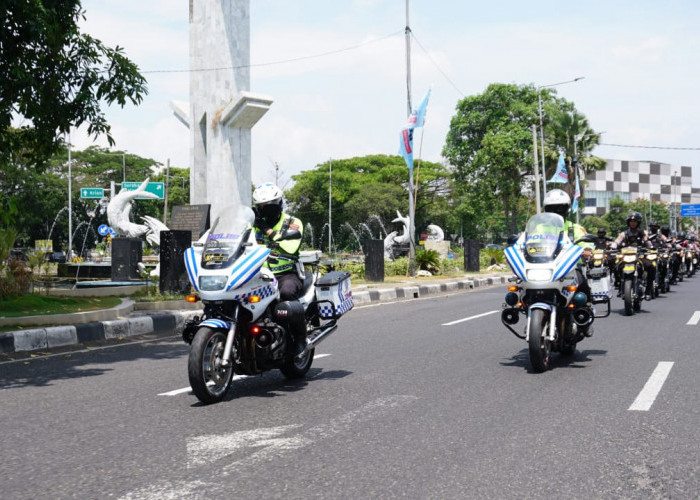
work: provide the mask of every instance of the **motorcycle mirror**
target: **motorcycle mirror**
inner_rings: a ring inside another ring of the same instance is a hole
[[[283,237],[279,238],[279,240],[286,240],[301,239],[301,234],[299,230],[288,230],[284,235]]]

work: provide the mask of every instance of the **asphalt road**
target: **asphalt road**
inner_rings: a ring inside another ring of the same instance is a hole
[[[521,498],[692,498],[700,491],[698,451],[700,447],[700,401],[698,365],[700,277],[680,283],[668,296],[643,304],[643,311],[630,318],[622,315],[622,300],[614,299],[611,317],[595,321],[595,335],[581,343],[574,357],[555,359],[553,369],[541,375],[530,372],[526,344],[507,331],[499,321],[505,286],[452,295],[357,308],[344,317],[337,332],[320,346],[307,381],[288,382],[277,372],[237,379],[225,402],[203,407],[188,390],[186,359],[188,346],[173,338],[0,364],[0,414],[3,481],[0,487],[1,498]]]

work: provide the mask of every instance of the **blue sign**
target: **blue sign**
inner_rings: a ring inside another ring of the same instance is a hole
[[[105,224],[103,224],[98,227],[98,234],[101,236],[105,236],[109,233],[110,229],[110,227]]]
[[[118,235],[118,234],[113,228],[109,227],[109,234],[113,237],[119,236]]]
[[[680,213],[681,217],[700,217],[700,204],[681,204],[681,209]]]

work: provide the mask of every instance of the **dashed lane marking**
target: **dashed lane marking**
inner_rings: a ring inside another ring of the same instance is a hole
[[[690,319],[686,324],[687,325],[697,325],[700,320],[700,311],[695,311]]]
[[[639,394],[628,410],[633,411],[648,411],[651,407],[659,393],[675,362],[659,362],[656,368]]]
[[[442,326],[449,326],[460,323],[475,319],[496,313],[499,311],[497,310],[493,310],[495,311],[491,311],[473,316],[468,317],[457,320],[440,325]]]

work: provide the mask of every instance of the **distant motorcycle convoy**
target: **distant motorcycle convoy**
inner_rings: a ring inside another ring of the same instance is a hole
[[[643,301],[653,300],[676,284],[694,275],[700,256],[700,245],[695,236],[684,233],[672,234],[668,226],[660,227],[658,223],[650,220],[648,232],[641,229],[642,215],[632,211],[627,217],[628,228],[614,239],[601,228],[598,233],[575,236],[570,223],[565,221],[567,195],[561,191],[563,202],[549,210],[545,199],[545,212],[533,216],[515,242],[505,250],[505,258],[514,274],[505,297],[501,318],[502,322],[513,334],[527,342],[532,371],[539,373],[549,369],[552,352],[573,355],[577,343],[593,335],[593,319],[607,317],[610,313],[613,294],[622,299],[625,315],[630,316],[641,309]],[[523,316],[525,323],[524,330],[521,334],[513,328]]]
[[[276,242],[264,247],[256,237],[252,210],[240,209],[226,222],[216,221],[205,235],[185,252],[185,264],[191,284],[197,294],[190,298],[203,301],[203,313],[184,324],[183,340],[190,345],[188,372],[191,388],[198,399],[206,404],[223,401],[233,381],[233,375],[253,375],[277,368],[290,379],[305,377],[312,364],[315,347],[337,329],[337,322],[353,305],[349,272],[333,271],[321,275],[319,251],[285,254],[279,246],[287,240],[300,239],[300,233],[291,226],[280,232]],[[505,250],[505,257],[514,275],[505,297],[501,321],[513,334],[527,342],[532,371],[539,373],[549,370],[552,352],[571,356],[579,342],[593,335],[593,320],[609,316],[614,292],[623,300],[625,314],[629,316],[640,310],[643,300],[652,300],[695,273],[700,255],[700,245],[695,237],[681,232],[676,235],[652,221],[648,233],[640,228],[642,216],[634,211],[627,216],[628,229],[614,239],[601,230],[595,236],[566,220],[570,207],[569,197],[562,190],[552,190],[545,196],[544,211],[530,218],[524,231]],[[277,277],[268,266],[284,259],[291,264],[302,283],[298,300],[282,300]],[[523,318],[524,330],[521,334],[514,327]]]

